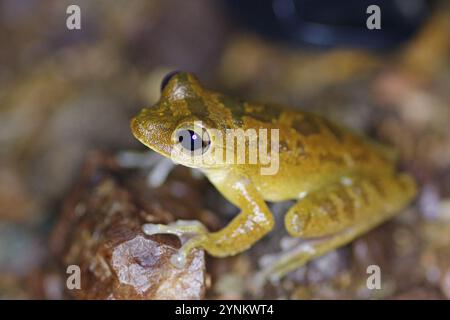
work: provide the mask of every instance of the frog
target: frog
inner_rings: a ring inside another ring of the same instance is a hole
[[[266,269],[265,274],[278,279],[314,259],[347,244],[393,217],[413,200],[417,192],[416,180],[409,174],[398,169],[398,159],[392,149],[323,116],[287,106],[261,103],[247,101],[205,88],[193,73],[181,71],[170,73],[162,82],[160,99],[152,106],[143,108],[131,121],[131,132],[144,145],[179,164],[200,170],[223,197],[241,210],[226,226],[211,233],[201,222],[180,220],[170,224],[144,224],[143,231],[148,235],[163,233],[192,235],[171,258],[173,264],[180,267],[184,265],[191,250],[201,248],[214,257],[228,257],[244,252],[274,229],[275,219],[269,208],[268,203],[293,200],[294,204],[285,213],[284,224],[289,236],[306,240],[307,245],[280,255]],[[276,130],[278,142],[273,148],[277,153],[278,169],[270,174],[262,174],[262,168],[268,164],[228,161],[211,156],[215,161],[195,161],[202,157],[213,154],[220,154],[230,149],[223,140],[217,138],[217,132],[225,136],[229,130],[245,130]]]

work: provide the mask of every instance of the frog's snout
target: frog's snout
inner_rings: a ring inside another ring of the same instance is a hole
[[[135,138],[148,147],[166,156],[170,156],[171,152],[171,124],[157,119],[155,115],[145,108],[138,115],[131,119],[130,124],[131,131]]]
[[[150,138],[150,134],[149,130],[145,128],[142,121],[138,118],[140,117],[138,116],[131,118],[130,125],[131,131],[134,137],[142,143],[148,146],[148,143]]]
[[[141,133],[142,129],[141,130],[139,122],[136,117],[133,117],[130,122],[130,126],[132,134],[139,140],[140,140],[140,136],[142,132]]]

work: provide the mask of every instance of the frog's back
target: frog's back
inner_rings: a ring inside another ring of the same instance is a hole
[[[338,169],[358,167],[362,170],[373,170],[374,166],[390,170],[396,160],[393,152],[386,147],[379,144],[329,120],[322,116],[279,105],[271,105],[246,102],[218,94],[214,98],[214,108],[218,107],[221,111],[222,117],[221,121],[228,127],[235,128],[240,128],[244,130],[265,128],[269,130],[279,129],[279,150],[281,165],[291,169],[296,168],[304,173],[329,168],[334,170]]]
[[[227,128],[254,129],[277,129],[279,134],[279,167],[275,175],[260,175],[260,166],[246,167],[255,183],[260,186],[261,192],[265,194],[266,199],[276,201],[286,199],[317,188],[330,182],[358,172],[374,174],[378,173],[383,174],[393,172],[395,165],[394,157],[386,148],[339,125],[321,116],[281,106],[245,102],[221,95],[215,95],[214,99],[215,111],[219,109],[222,116],[221,120]]]

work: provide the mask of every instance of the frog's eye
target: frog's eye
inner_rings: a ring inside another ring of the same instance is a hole
[[[206,130],[203,129],[201,134],[200,134],[193,130],[189,129],[180,129],[176,132],[175,139],[185,150],[193,152],[195,151],[199,151],[202,153],[206,152],[210,144],[210,139],[209,135]]]
[[[164,76],[163,80],[162,80],[160,89],[162,92],[172,77],[178,73],[180,71],[173,71],[171,72],[170,72]]]

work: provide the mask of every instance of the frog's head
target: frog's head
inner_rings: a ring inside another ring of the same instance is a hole
[[[151,107],[143,109],[131,122],[131,128],[134,135],[140,142],[159,153],[177,162],[190,167],[198,167],[202,168],[215,167],[222,164],[221,161],[212,160],[212,145],[217,150],[222,150],[222,141],[212,132],[217,132],[221,118],[220,112],[208,107],[211,103],[211,93],[202,87],[194,75],[186,72],[174,72],[167,75],[161,83],[161,96],[158,102]]]

